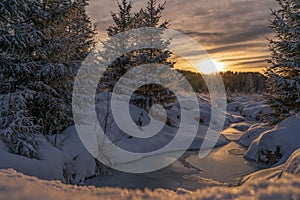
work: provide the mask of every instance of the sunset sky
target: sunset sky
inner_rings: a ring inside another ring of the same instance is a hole
[[[169,0],[166,5],[166,9],[163,14],[163,19],[171,19],[171,24],[170,29],[176,30],[186,34],[194,39],[201,44],[204,48],[216,62],[224,64],[225,70],[242,71],[262,71],[263,67],[267,66],[266,60],[269,55],[267,38],[272,37],[272,30],[269,28],[270,8],[276,8],[278,3],[274,0],[209,0]],[[112,22],[110,11],[117,11],[116,0],[91,0],[88,12],[94,23],[96,23],[100,39],[107,38],[105,30]],[[145,6],[147,0],[133,0],[134,4],[134,9],[137,10]],[[183,62],[179,61],[176,67],[187,68]]]

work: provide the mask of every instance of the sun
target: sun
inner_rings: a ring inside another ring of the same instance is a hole
[[[197,67],[200,72],[206,74],[210,74],[219,72],[223,71],[225,67],[223,63],[215,61],[215,60],[210,59],[207,59],[203,60],[199,63]]]

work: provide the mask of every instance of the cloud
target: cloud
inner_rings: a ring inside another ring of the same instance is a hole
[[[262,56],[246,57],[229,58],[227,58],[219,60],[219,61],[224,62],[237,62],[246,61],[250,62],[255,61],[259,61],[261,62],[267,59],[268,57],[269,59],[269,55],[264,55]]]
[[[253,61],[245,61],[236,63],[232,66],[246,66],[250,64],[261,64],[266,62],[263,60],[255,60]],[[265,63],[264,65],[266,65]]]
[[[255,49],[257,52],[261,50],[264,51],[266,51],[267,47],[266,41],[262,42],[244,43],[240,43],[230,44],[218,46],[211,48],[207,49],[207,52],[211,54],[217,53],[228,52],[246,51],[248,50]]]
[[[176,30],[187,35],[191,37],[203,37],[207,38],[212,37],[220,37],[224,35],[224,33],[218,32],[201,32],[190,30]]]
[[[238,43],[256,40],[257,39],[262,39],[267,38],[272,31],[270,28],[264,25],[255,25],[251,26],[248,26],[247,29],[245,29],[229,31],[222,37],[219,37],[213,41],[215,45],[224,44],[222,45],[227,44]]]
[[[271,37],[272,30],[269,28],[270,8],[277,8],[277,2],[274,0],[210,0],[169,0],[164,11],[162,20],[171,19],[171,29],[177,30],[191,37],[200,43],[208,52],[213,57],[219,60],[223,60],[229,65],[239,64],[246,68],[249,66],[253,67],[261,65],[265,59],[255,60],[253,58],[268,54],[268,46],[267,37]],[[110,15],[110,11],[117,11],[116,0],[91,0],[88,11],[94,22],[97,22],[98,31],[104,36],[106,29],[112,21]],[[136,11],[146,5],[146,0],[133,0]],[[237,58],[246,58],[237,63],[233,63],[227,58],[228,56]],[[194,56],[193,51],[187,47],[185,48]],[[162,3],[164,0],[160,0]]]

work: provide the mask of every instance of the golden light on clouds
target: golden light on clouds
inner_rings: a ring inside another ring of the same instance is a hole
[[[255,71],[262,72],[268,64],[267,60],[270,56],[267,38],[271,38],[273,33],[269,26],[269,19],[271,15],[270,8],[276,9],[278,5],[276,1],[272,0],[263,0],[259,1],[245,0],[223,0],[225,1],[213,0],[208,1],[200,0],[177,0],[167,2],[166,7],[162,16],[162,20],[171,20],[171,24],[170,29],[178,31],[192,38],[199,43],[212,59],[225,65],[225,70],[244,72],[247,71]],[[112,24],[111,11],[117,11],[116,1],[106,0],[95,0],[90,2],[90,5],[87,10],[93,21],[97,27],[99,39],[103,40],[107,37],[106,30],[108,26]],[[194,66],[200,63],[202,55],[196,55],[193,47],[187,46],[184,44],[179,44],[181,48],[186,50],[186,55],[189,54],[188,59],[193,63],[188,63],[181,58],[176,56],[176,61],[175,68],[179,68],[185,70],[197,71]],[[133,0],[136,11],[145,6],[145,1]],[[177,11],[180,7],[180,12]]]

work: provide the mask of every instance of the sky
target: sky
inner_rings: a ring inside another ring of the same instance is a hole
[[[278,7],[276,0],[181,0],[168,0],[163,15],[162,20],[170,19],[171,25],[169,28],[183,33],[197,41],[209,54],[213,60],[224,65],[224,70],[239,71],[257,71],[261,72],[269,64],[265,61],[270,57],[267,38],[272,38],[272,31],[269,27],[271,15],[270,8],[275,9]],[[112,22],[110,11],[117,12],[117,0],[90,0],[90,4],[87,10],[94,24],[96,24],[98,32],[98,39],[104,40],[107,37],[105,30]],[[146,5],[146,0],[133,0],[135,11]],[[190,68],[184,62],[179,60],[176,65],[180,68],[186,69]]]

